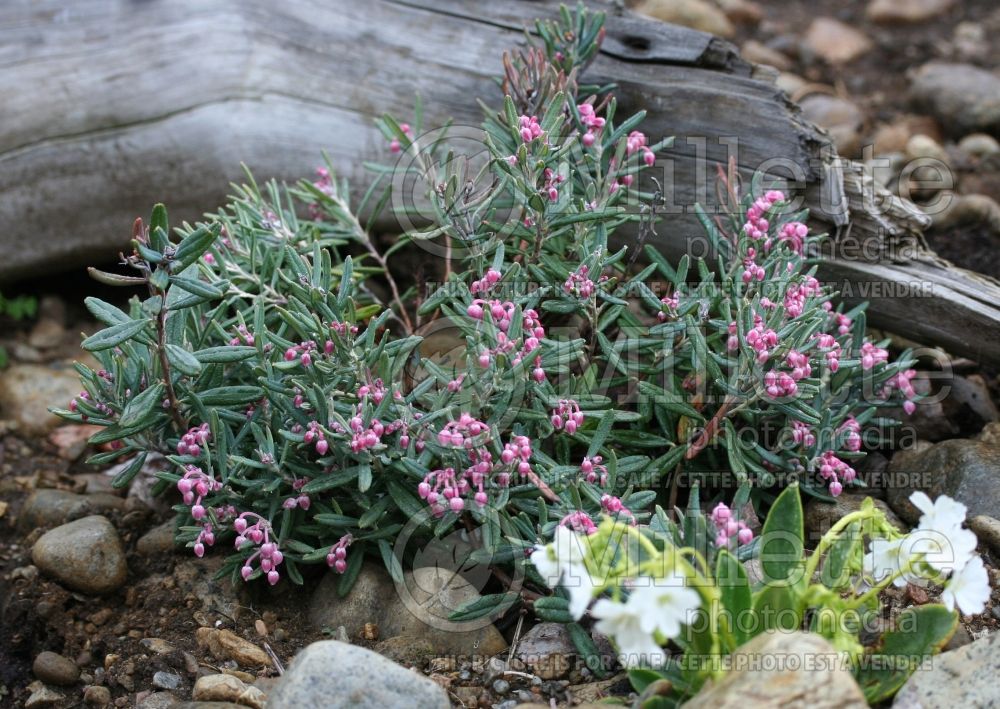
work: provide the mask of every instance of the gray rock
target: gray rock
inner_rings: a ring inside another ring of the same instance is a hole
[[[49,489],[40,489],[33,492],[26,500],[18,516],[18,526],[21,531],[26,532],[39,527],[48,527],[61,524],[90,515],[123,510],[125,501],[121,497],[105,493],[82,495],[63,490]]]
[[[848,63],[870,51],[873,46],[872,41],[864,34],[851,26],[829,17],[816,17],[806,31],[803,41],[803,50],[808,54],[818,56],[832,64]]]
[[[101,516],[89,516],[53,529],[40,537],[32,549],[32,561],[43,572],[67,587],[84,593],[95,594],[109,593],[121,587],[127,579],[127,569],[122,543],[116,530],[107,519]]]
[[[192,699],[199,702],[230,702],[255,709],[263,709],[266,700],[266,696],[263,691],[256,687],[247,685],[237,677],[225,674],[211,674],[199,678],[196,682],[192,692]]]
[[[804,116],[810,121],[827,130],[834,141],[840,155],[849,156],[856,154],[860,146],[860,131],[864,118],[862,111],[853,103],[845,99],[820,93],[813,93],[801,99],[800,103]]]
[[[111,695],[110,690],[106,687],[96,685],[92,685],[85,688],[83,697],[84,703],[89,706],[100,707],[104,707],[110,704],[111,700]]]
[[[887,503],[905,522],[916,523],[921,515],[908,499],[914,490],[923,490],[933,499],[944,493],[968,506],[970,516],[995,513],[1000,507],[1000,447],[983,441],[956,439],[939,443],[924,450],[899,452],[891,459],[887,481]]]
[[[986,515],[978,515],[971,517],[968,521],[968,527],[976,534],[979,541],[989,547],[995,554],[1000,555],[1000,521],[994,517]]]
[[[996,680],[1000,672],[1000,634],[994,633],[989,636],[955,650],[936,656],[930,669],[914,672],[898,693],[893,704],[893,709],[950,709],[954,707],[1000,707],[1000,683]]]
[[[958,148],[970,156],[977,158],[983,158],[1000,153],[1000,144],[996,139],[989,135],[982,133],[974,133],[966,136],[961,139],[958,144]]]
[[[1000,133],[1000,77],[990,72],[972,65],[938,62],[925,63],[914,75],[911,86],[911,95],[915,104],[936,116],[944,129],[957,137],[971,132],[980,131],[996,134]]]
[[[545,622],[534,626],[523,636],[517,644],[515,655],[516,660],[523,664],[529,671],[545,680],[559,679],[565,677],[572,669],[576,655],[575,647],[566,625],[552,622]]]
[[[182,679],[179,675],[163,671],[159,671],[154,673],[152,680],[153,686],[159,689],[168,690],[175,690],[181,687]]]
[[[64,695],[46,686],[42,686],[33,690],[24,705],[24,709],[39,709],[61,703],[65,699]]]
[[[175,549],[175,533],[176,519],[171,519],[155,527],[139,538],[136,544],[136,548],[139,553],[148,556],[153,556],[170,553]]]
[[[73,661],[54,652],[48,651],[42,651],[34,660],[32,670],[35,677],[46,683],[61,686],[71,686],[79,680],[80,670]]]
[[[57,363],[50,366],[27,364],[18,364],[10,367],[0,374],[0,412],[3,416],[17,421],[22,432],[29,434],[43,434],[63,421],[47,410],[51,407],[64,408],[82,389],[78,374],[69,364]]]
[[[868,495],[861,493],[842,493],[832,504],[815,498],[811,500],[806,504],[804,521],[807,541],[816,542],[838,521],[845,515],[860,509],[862,504]],[[902,531],[905,530],[905,526],[897,516],[883,500],[874,500],[875,507],[885,513],[889,521]]]
[[[358,708],[413,707],[449,709],[450,703],[445,690],[429,679],[404,668],[369,650],[353,645],[330,640],[313,643],[304,649],[294,660],[269,697],[268,709],[337,709]]]
[[[770,632],[758,636],[735,651],[732,670],[718,682],[708,684],[689,702],[684,705],[686,709],[808,709],[867,709],[868,705],[861,690],[833,647],[819,635],[797,631],[792,633]],[[785,658],[785,662],[763,663],[759,659],[765,655]]]
[[[156,691],[148,694],[135,704],[136,709],[171,709],[177,705],[178,701],[178,697],[174,694],[168,691]]]
[[[345,628],[350,638],[358,638],[367,622],[374,624],[383,640],[399,636],[417,639],[429,644],[436,654],[492,655],[503,651],[508,646],[502,635],[490,622],[456,623],[448,620],[449,613],[464,603],[479,597],[478,591],[460,576],[456,576],[452,571],[437,567],[419,568],[405,574],[404,582],[398,588],[382,565],[366,564],[347,598],[338,597],[337,588],[340,577],[332,573],[327,575],[316,589],[310,602],[308,613],[310,622],[316,630]]]

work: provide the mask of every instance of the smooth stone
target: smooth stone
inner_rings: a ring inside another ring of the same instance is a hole
[[[936,444],[924,450],[897,452],[890,462],[886,498],[889,506],[905,521],[915,525],[921,514],[908,499],[915,490],[922,490],[933,500],[943,493],[968,506],[968,516],[988,515],[1000,509],[1000,447],[979,440],[953,439]]]
[[[125,583],[127,576],[124,548],[117,532],[108,520],[101,516],[89,516],[55,528],[41,536],[32,549],[32,560],[40,570],[70,589],[90,594],[101,594],[115,591]]]
[[[106,687],[97,685],[87,686],[84,692],[83,698],[85,705],[97,707],[104,707],[110,704],[111,700],[111,695],[110,690]]]
[[[80,679],[80,669],[73,661],[54,652],[48,651],[42,651],[34,660],[32,670],[35,677],[46,683],[59,686],[72,686]]]
[[[799,101],[804,117],[808,120],[827,130],[842,155],[852,155],[857,153],[860,143],[860,129],[864,120],[863,112],[853,103],[845,99],[820,93],[811,93]]]
[[[922,22],[937,16],[948,10],[954,4],[955,0],[872,0],[866,10],[867,17],[876,23],[891,24],[902,22]]]
[[[248,667],[261,666],[271,664],[270,656],[261,648],[249,641],[242,638],[231,631],[205,627],[201,627],[196,630],[195,638],[199,647],[207,648],[212,655],[218,659],[235,661],[241,666]]]
[[[666,22],[683,26],[728,38],[735,34],[735,28],[723,11],[703,0],[645,0],[633,8],[635,12]]]
[[[225,674],[212,674],[201,677],[196,681],[192,693],[192,699],[199,702],[230,702],[255,709],[263,709],[267,698],[263,691],[254,686],[249,686],[239,679],[231,675]],[[336,671],[331,666],[328,671]]]
[[[168,690],[175,690],[181,687],[183,679],[178,675],[163,671],[159,671],[154,673],[152,680],[153,686],[159,689]]]
[[[976,535],[980,543],[989,547],[995,554],[1000,555],[1000,520],[988,515],[977,515],[968,519],[967,525]]]
[[[478,591],[463,578],[446,569],[437,567],[421,567],[405,574],[404,582],[399,590],[382,565],[370,563],[363,567],[354,586],[346,597],[341,598],[337,592],[340,576],[331,573],[324,578],[310,600],[308,615],[311,625],[319,631],[344,627],[349,638],[357,638],[363,633],[365,624],[374,624],[383,640],[398,636],[418,639],[429,643],[435,653],[443,654],[492,656],[506,649],[507,643],[497,629],[489,622],[457,623],[448,620],[449,613],[463,604],[479,597]],[[404,603],[402,594],[409,596]]]
[[[176,519],[171,519],[151,529],[138,539],[136,546],[138,553],[148,556],[155,556],[173,552],[176,546],[175,539],[175,533]]]
[[[962,138],[958,144],[958,148],[970,156],[977,158],[983,158],[1000,153],[1000,142],[988,134],[980,133],[972,133]]]
[[[99,493],[83,495],[63,490],[51,489],[40,489],[34,491],[25,501],[18,516],[18,528],[22,531],[26,532],[39,527],[47,527],[61,524],[91,515],[122,510],[125,503],[124,499],[107,493]]]
[[[830,643],[819,635],[798,631],[794,632],[770,632],[759,635],[733,652],[733,669],[717,682],[708,684],[685,705],[685,709],[832,709],[867,709],[868,705],[860,688]],[[761,660],[768,655],[785,662],[766,663]],[[809,667],[825,667],[821,670],[810,670]]]
[[[911,84],[911,97],[917,106],[929,111],[938,118],[943,128],[956,137],[980,130],[995,135],[1000,134],[1000,77],[993,73],[970,64],[961,64],[932,61],[922,66],[914,73]]]
[[[806,31],[803,41],[805,49],[832,64],[839,64],[848,63],[858,58],[872,49],[873,44],[866,35],[850,26],[832,18],[826,17],[816,17]]]
[[[64,420],[49,412],[49,407],[64,408],[83,390],[78,374],[71,366],[65,363],[57,363],[50,366],[31,364],[15,364],[0,373],[0,414],[18,421],[20,433],[31,435],[44,434]]]
[[[566,625],[552,622],[544,622],[532,627],[519,641],[515,653],[515,658],[526,666],[530,672],[546,680],[560,679],[566,676],[573,667],[576,654],[576,650]]]
[[[427,709],[450,709],[451,703],[444,689],[428,678],[406,669],[367,649],[333,640],[312,643],[297,655],[269,697],[268,709],[382,709],[386,707],[418,706]]]
[[[935,656],[929,669],[921,669],[913,673],[897,694],[892,705],[893,709],[951,709],[957,707],[1000,707],[1000,682],[996,681],[1000,673],[1000,634],[993,633],[989,636],[957,649]]]

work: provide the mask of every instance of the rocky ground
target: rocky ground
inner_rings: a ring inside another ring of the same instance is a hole
[[[367,566],[348,602],[338,599],[333,581],[318,570],[303,587],[249,588],[213,578],[221,558],[218,552],[200,560],[172,546],[170,500],[152,499],[143,477],[126,492],[111,490],[109,474],[85,467],[87,427],[57,426],[47,407],[64,404],[80,390],[73,369],[81,330],[91,330],[72,282],[53,297],[43,298],[36,323],[0,323],[0,341],[11,360],[0,381],[0,705],[33,707],[176,706],[192,701],[223,701],[257,708],[269,696],[280,706],[327,706],[330,697],[364,693],[387,705],[417,702],[424,706],[507,707],[528,703],[586,704],[608,696],[628,698],[630,687],[619,672],[600,679],[579,664],[564,628],[516,615],[462,636],[435,634],[413,624],[385,572]],[[872,0],[865,2],[645,0],[643,11],[729,36],[750,59],[776,67],[780,84],[801,104],[806,115],[832,132],[843,155],[861,159],[886,158],[877,177],[896,191],[911,184],[903,166],[914,157],[941,161],[956,177],[953,187],[924,187],[912,195],[924,204],[951,195],[950,206],[938,213],[929,241],[954,262],[1000,277],[1000,145],[1000,79],[993,35],[1000,29],[1000,11],[991,0]],[[947,492],[968,506],[995,589],[1000,585],[1000,418],[997,373],[964,360],[951,360],[957,374],[943,402],[921,404],[909,430],[920,443],[901,453],[888,449],[869,457],[865,474],[874,484],[871,491],[903,524],[915,521],[905,485],[893,486],[894,472],[924,472],[934,480],[934,493]],[[977,618],[964,618],[946,653],[932,671],[918,672],[896,700],[899,707],[926,705],[932,695],[958,707],[1000,702],[995,689],[1000,592],[995,590],[990,610]],[[817,679],[802,672],[780,679],[766,673],[735,675],[701,702],[727,705],[764,691],[775,707]],[[808,527],[815,534],[862,499],[846,493],[835,507],[814,503],[808,507]],[[428,571],[417,571],[419,585],[449,604],[475,596],[472,587],[453,588]],[[887,619],[904,608],[936,600],[935,591],[910,587],[887,592]],[[858,701],[849,678],[832,673],[824,686],[846,706]],[[795,636],[767,652],[814,653],[808,639]],[[924,394],[942,385],[924,378]]]

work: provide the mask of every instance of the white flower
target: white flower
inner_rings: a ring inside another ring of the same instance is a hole
[[[941,598],[945,606],[951,611],[957,605],[963,614],[970,615],[975,615],[983,612],[991,594],[988,575],[986,571],[981,557],[976,556],[950,578],[943,591]]]
[[[561,586],[569,593],[569,611],[576,620],[583,616],[593,597],[595,589],[599,584],[590,573],[584,563],[585,551],[581,537],[566,527],[557,527],[552,545],[546,546],[537,545],[530,558],[544,580],[550,587]]]
[[[599,620],[595,625],[595,630],[612,638],[618,647],[619,659],[623,665],[630,668],[643,664],[650,665],[661,664],[665,653],[656,642],[651,632],[644,628],[643,617],[637,610],[631,599],[626,604],[602,598],[596,602],[590,614]]]
[[[918,528],[905,538],[904,548],[908,559],[909,555],[922,555],[922,561],[938,572],[946,573],[955,572],[961,569],[973,558],[977,543],[975,533],[957,526],[947,530]]]
[[[658,631],[667,638],[674,638],[679,634],[681,625],[689,621],[689,614],[700,606],[701,598],[696,591],[686,586],[684,576],[672,574],[666,578],[650,580],[650,585],[634,588],[627,602],[640,616],[642,628],[650,632]]]
[[[909,555],[903,545],[904,539],[893,540],[873,539],[870,544],[870,549],[863,559],[863,572],[865,576],[873,579],[876,584],[899,571],[909,561]],[[908,574],[904,574],[898,578],[894,579],[893,584],[898,587],[906,586]]]
[[[933,530],[948,534],[953,528],[960,528],[965,519],[967,511],[967,507],[946,495],[942,495],[932,502],[928,495],[920,491],[915,491],[909,498],[912,504],[922,512],[919,523],[919,529],[926,530]]]

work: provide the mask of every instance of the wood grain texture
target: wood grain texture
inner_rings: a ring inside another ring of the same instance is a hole
[[[477,126],[481,118],[473,97],[497,104],[501,52],[522,40],[524,27],[536,17],[554,17],[559,4],[551,1],[350,0],[74,0],[8,0],[0,6],[0,222],[0,281],[107,258],[126,243],[131,221],[157,201],[166,201],[175,219],[192,219],[220,204],[245,162],[259,178],[295,179],[310,173],[324,150],[357,189],[367,183],[363,160],[386,160],[385,142],[372,125],[372,117],[387,112],[406,118],[418,93],[424,98],[429,127],[453,117],[458,125]],[[648,110],[644,131],[654,137],[677,136],[670,158],[657,165],[679,208],[659,229],[659,246],[672,257],[684,252],[701,233],[690,211],[696,201],[712,203],[715,165],[734,155],[745,174],[778,157],[798,175],[796,183],[816,222],[838,236],[876,244],[875,261],[833,259],[821,274],[836,281],[931,284],[929,298],[873,297],[871,320],[913,338],[988,362],[1000,362],[1000,284],[950,266],[919,247],[926,217],[894,198],[880,211],[861,201],[866,184],[853,165],[840,162],[827,135],[804,120],[764,72],[741,59],[731,44],[702,33],[612,11],[603,51],[588,73],[588,80],[615,82],[622,111]],[[902,243],[908,262],[897,264]]]

